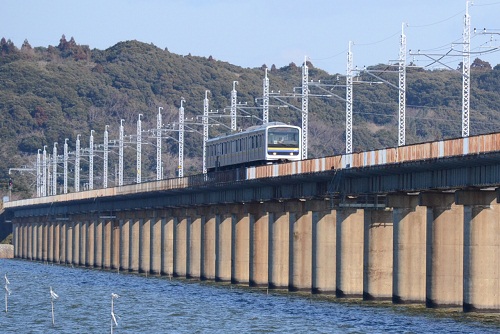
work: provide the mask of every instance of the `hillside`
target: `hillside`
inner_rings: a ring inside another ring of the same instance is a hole
[[[134,41],[121,42],[105,50],[91,49],[63,36],[57,46],[32,47],[26,40],[21,48],[4,39],[0,41],[0,174],[2,194],[7,194],[8,168],[34,165],[37,151],[47,145],[48,153],[52,153],[53,142],[59,142],[59,155],[66,137],[72,152],[77,134],[81,134],[82,147],[88,146],[90,131],[94,130],[95,143],[102,143],[105,125],[109,125],[110,139],[118,139],[119,119],[124,119],[125,135],[134,135],[138,114],[143,114],[142,130],[155,129],[158,107],[163,107],[163,120],[166,126],[176,121],[181,98],[185,99],[186,117],[194,120],[202,113],[205,90],[209,90],[210,108],[221,113],[229,104],[233,81],[238,81],[238,102],[247,102],[247,107],[256,107],[255,98],[261,98],[264,69],[268,65],[271,90],[285,94],[300,86],[301,68],[293,63],[280,69],[270,64],[251,69],[204,57],[176,55],[153,45]],[[461,116],[461,76],[459,72],[446,70],[430,71],[409,67],[407,75],[407,144],[460,136]],[[353,148],[357,151],[397,145],[397,91],[388,85],[359,83],[376,80],[365,74],[355,79],[359,82],[354,86],[354,107]],[[309,104],[309,156],[314,157],[342,153],[344,149],[345,105],[339,98],[311,97]],[[495,117],[500,109],[500,65],[493,67],[477,58],[473,64],[471,80],[471,135],[496,131],[500,131],[500,123]],[[185,141],[185,174],[201,173],[201,135],[196,132],[188,132]],[[311,80],[337,85],[331,92],[341,97],[345,96],[345,79],[336,75],[331,75],[309,63],[309,76]],[[155,175],[155,140],[144,138],[142,179],[153,179]],[[177,143],[171,139],[164,139],[164,177],[174,177],[177,163]],[[12,176],[14,180],[14,198],[30,196],[34,190],[32,174],[15,172]],[[292,108],[274,107],[270,109],[270,120],[300,125],[300,113]],[[134,143],[125,149],[126,161],[126,180],[133,183],[135,172],[135,154]],[[245,128],[257,122],[255,117],[238,118],[238,127]],[[379,76],[397,84],[397,73],[381,72]],[[117,152],[110,154],[110,174],[115,175]],[[225,126],[215,126],[210,129],[210,137],[226,131]],[[99,187],[102,168],[96,167],[95,184]],[[386,70],[385,64],[368,67],[372,70]],[[261,117],[259,110],[248,108],[247,113]],[[289,101],[300,108],[300,100],[292,97]],[[230,119],[221,116],[218,120],[228,125]],[[82,179],[85,174],[86,164],[82,162]],[[201,131],[200,125],[191,125],[194,130]],[[102,158],[94,160],[97,167],[102,162]],[[270,104],[279,105],[279,101],[272,99]],[[177,138],[177,133],[172,131],[171,136]],[[318,90],[310,93],[324,94]]]

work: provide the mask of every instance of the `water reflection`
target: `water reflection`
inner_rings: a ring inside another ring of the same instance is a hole
[[[21,260],[0,260],[0,276],[7,274],[10,281],[9,311],[0,315],[0,332],[7,333],[110,333],[111,292],[121,296],[115,300],[114,311],[119,317],[115,333],[361,333],[451,333],[498,333],[500,326],[498,314],[481,316],[465,314],[458,310],[428,310],[420,306],[398,306],[387,303],[370,303],[348,300],[336,300],[322,296],[314,296],[270,291],[268,296],[264,290],[245,287],[235,287],[207,282],[197,282],[162,278],[37,263]],[[52,327],[49,286],[60,296],[55,302],[55,327]]]

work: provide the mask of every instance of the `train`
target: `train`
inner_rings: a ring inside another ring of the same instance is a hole
[[[280,122],[269,122],[269,123],[250,127],[244,131],[209,139],[206,144],[206,160],[207,171],[224,170],[241,167],[257,166],[266,164],[295,161],[301,160],[302,154],[302,144],[301,127],[290,125]]]

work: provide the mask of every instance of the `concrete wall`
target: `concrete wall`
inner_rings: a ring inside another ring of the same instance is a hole
[[[243,204],[231,204],[183,209],[158,209],[120,212],[114,217],[103,218],[81,215],[62,220],[33,217],[13,220],[13,253],[17,258],[171,276],[221,281],[272,288],[334,294],[338,297],[355,297],[367,299],[389,299],[396,303],[420,303],[432,307],[448,306],[461,307],[466,311],[477,310],[500,311],[500,206],[495,192],[461,192],[455,193],[432,193],[416,195],[388,195],[385,209],[361,208],[348,202],[344,206],[333,209],[329,201],[315,200]]]
[[[0,258],[1,258],[5,259],[14,258],[14,246],[12,245],[4,244],[0,244]]]

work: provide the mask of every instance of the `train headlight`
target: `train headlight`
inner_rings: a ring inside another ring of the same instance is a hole
[[[293,155],[293,152],[288,153],[291,155]]]
[[[278,153],[274,152],[273,151],[273,155],[276,155]]]

